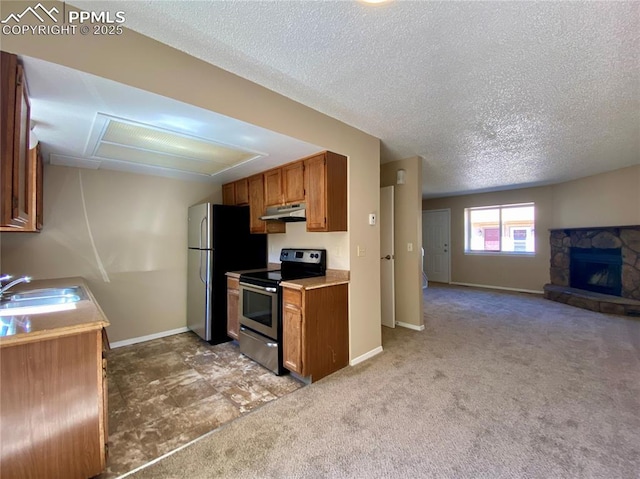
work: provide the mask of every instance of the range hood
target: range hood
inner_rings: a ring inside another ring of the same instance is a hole
[[[261,220],[268,221],[276,221],[289,222],[306,221],[305,203],[299,203],[283,206],[278,206],[268,207],[266,211],[266,215],[260,217]]]

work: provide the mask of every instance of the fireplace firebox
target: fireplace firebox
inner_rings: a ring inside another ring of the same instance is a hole
[[[622,260],[621,248],[584,248],[572,247],[570,253],[570,286],[589,291],[617,296],[621,296]]]

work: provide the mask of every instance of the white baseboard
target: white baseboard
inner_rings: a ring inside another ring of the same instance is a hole
[[[450,284],[454,285],[474,287],[480,288],[491,289],[504,290],[509,291],[529,293],[536,294],[544,294],[544,292],[540,290],[530,290],[526,289],[505,287],[489,285],[473,284],[469,283],[455,282],[451,282]]]
[[[164,337],[182,333],[189,331],[190,330],[186,327],[176,329],[162,332],[135,338],[120,341],[112,343],[110,343],[110,348],[113,349],[134,344],[149,341],[154,339],[158,339]]]
[[[382,352],[383,350],[382,346],[380,346],[358,357],[351,360],[349,364],[353,366],[362,362]]]
[[[396,322],[396,326],[398,326],[417,331],[422,331],[426,328],[425,327],[424,325],[420,325],[420,326],[408,323],[397,321]]]

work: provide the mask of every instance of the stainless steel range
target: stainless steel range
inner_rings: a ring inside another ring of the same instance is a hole
[[[326,275],[326,250],[316,249],[296,249],[284,248],[280,253],[281,269],[269,271],[263,270],[240,275],[240,296],[239,309],[240,321],[239,344],[242,353],[258,362],[278,375],[283,374],[287,371],[283,368],[282,353],[282,293],[281,282],[285,281]]]

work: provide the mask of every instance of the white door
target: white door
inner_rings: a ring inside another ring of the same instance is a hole
[[[380,188],[380,212],[379,216],[381,236],[380,244],[381,258],[381,309],[382,325],[393,328],[395,327],[395,293],[394,270],[394,186]]]
[[[423,246],[425,253],[423,267],[429,281],[448,283],[450,282],[450,209],[444,210],[433,210],[423,211]]]

